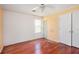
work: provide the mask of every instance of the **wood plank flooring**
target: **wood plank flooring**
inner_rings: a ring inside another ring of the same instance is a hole
[[[2,52],[2,54],[79,54],[79,48],[72,47],[64,44],[55,42],[42,38],[41,39],[37,39],[32,41],[19,43],[17,44],[10,45],[5,47],[4,48]]]

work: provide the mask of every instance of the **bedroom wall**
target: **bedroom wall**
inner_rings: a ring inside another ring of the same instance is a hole
[[[59,21],[60,21],[59,18],[60,16],[65,14],[68,13],[72,12],[76,10],[79,10],[79,6],[75,6],[64,10],[62,10],[58,12],[48,16],[44,16],[43,18],[47,23],[47,39],[54,41],[59,42],[59,38],[60,40],[59,35],[59,24],[60,26]]]
[[[37,19],[42,19],[40,17],[34,16],[31,15],[18,13],[10,11],[4,10],[4,43],[5,47],[7,45],[9,45],[21,42],[35,39],[36,37],[35,36],[36,34],[34,32],[34,27],[35,29],[34,24],[34,20]],[[43,34],[41,32],[38,36],[37,34],[37,39],[38,37],[42,37],[42,35],[40,36],[40,34]]]
[[[2,51],[3,47],[3,10],[0,4],[0,53]]]
[[[48,17],[44,17],[44,19],[47,23],[47,39],[52,40],[58,42],[58,17],[56,16],[57,17],[51,16],[53,17],[49,16],[46,16]]]

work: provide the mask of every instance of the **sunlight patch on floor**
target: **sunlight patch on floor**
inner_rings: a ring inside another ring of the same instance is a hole
[[[36,41],[35,50],[35,54],[41,54],[41,46],[39,41]]]

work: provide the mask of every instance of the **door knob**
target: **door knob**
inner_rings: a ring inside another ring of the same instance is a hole
[[[71,29],[69,32],[73,33],[73,31]]]

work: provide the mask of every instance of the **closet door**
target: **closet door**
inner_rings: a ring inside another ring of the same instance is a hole
[[[79,11],[76,11],[72,13],[73,26],[73,35],[72,42],[72,46],[77,47],[79,48]]]
[[[3,46],[3,38],[2,37],[3,31],[2,27],[3,29],[2,25],[3,27],[2,23],[3,25],[3,19],[2,21],[3,14],[1,6],[0,7],[0,53],[1,53]]]
[[[59,17],[59,36],[60,40],[58,40],[62,43],[67,44],[65,45],[70,45],[71,47],[71,13],[66,14],[62,15]]]

